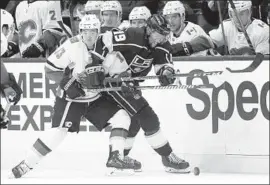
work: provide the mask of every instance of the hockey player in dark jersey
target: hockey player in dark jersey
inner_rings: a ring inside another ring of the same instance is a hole
[[[1,59],[1,80],[0,95],[5,97],[9,100],[8,101],[13,103],[16,104],[18,103],[21,97],[22,91],[20,87],[17,83],[13,74],[8,72]],[[6,117],[6,113],[1,104],[0,105],[0,128],[7,128],[7,125],[9,122],[8,118]],[[1,33],[1,55],[2,55],[6,52],[8,45],[7,39],[6,39],[5,35]]]
[[[170,32],[167,26],[166,21],[163,16],[158,15],[154,15],[148,19],[146,28],[128,28],[127,30],[123,31],[115,29],[102,35],[97,42],[96,51],[106,58],[103,60],[103,66],[110,76],[114,77],[129,76],[134,77],[147,75],[153,65],[154,65],[156,74],[161,76],[159,81],[162,86],[166,86],[174,83],[174,79],[170,77],[174,72],[171,54],[171,46],[167,40],[167,37]],[[163,164],[168,172],[182,172],[188,170],[189,163],[178,157],[174,154],[170,145],[166,138],[164,137],[160,128],[160,123],[158,117],[148,103],[142,96],[141,92],[134,87],[139,83],[130,81],[132,82],[121,84],[122,90],[121,92],[108,92],[107,96],[109,96],[128,112],[132,119],[133,128],[131,125],[129,132],[129,137],[136,136],[140,127],[143,129],[146,139],[154,150],[161,156]],[[133,161],[135,165],[139,165],[138,168],[142,167],[137,161]],[[109,86],[114,86],[119,84],[110,83]]]

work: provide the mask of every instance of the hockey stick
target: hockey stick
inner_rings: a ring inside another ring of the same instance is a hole
[[[170,90],[181,89],[185,90],[190,89],[211,89],[215,88],[214,84],[208,84],[206,85],[177,85],[159,86],[136,86],[134,87],[138,90]],[[107,88],[94,88],[88,89],[89,91],[94,92],[99,92],[116,91],[122,91],[121,87],[109,87]]]
[[[62,21],[57,21],[57,22],[62,30],[63,30],[68,37],[69,38],[73,37],[72,36],[67,30],[64,25]]]
[[[251,72],[255,71],[262,62],[264,58],[264,55],[260,53],[257,53],[254,60],[247,68],[240,70],[233,70],[230,68],[226,68],[229,72],[234,73],[242,73]]]
[[[236,17],[237,17],[238,22],[240,23],[240,26],[248,43],[248,44],[252,51],[255,56],[256,52],[253,45],[252,44],[252,43],[249,36],[248,35],[246,30],[241,20],[242,19],[240,19],[235,6],[232,0],[228,0],[234,12]]]
[[[224,52],[225,50],[225,55],[229,54],[228,53],[228,46],[225,34],[225,31],[223,22],[222,17],[223,19],[221,11],[221,6],[219,1],[217,1],[219,16],[219,18],[222,30],[222,33],[225,45]]]
[[[70,18],[71,28],[73,35],[77,35],[76,32],[76,30],[74,20],[74,16],[73,12],[74,14],[74,10],[76,7],[76,3],[75,5],[76,2],[75,1],[71,1],[71,3],[69,7]]]
[[[107,83],[117,82],[134,81],[148,80],[157,79],[161,76],[142,76],[140,77],[128,77],[110,78],[106,78],[104,82]],[[209,76],[213,76],[220,75],[224,72],[222,71],[209,71],[209,72],[193,73],[195,74],[189,73],[176,74],[169,76],[170,78],[187,77],[196,77]]]

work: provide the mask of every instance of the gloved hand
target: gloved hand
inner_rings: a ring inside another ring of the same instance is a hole
[[[98,65],[88,64],[85,69],[82,73],[78,74],[79,81],[82,85],[85,88],[89,89],[94,88],[103,87],[104,82],[105,78],[105,72],[104,68],[100,65]]]
[[[24,52],[23,50],[22,57],[25,58],[37,58],[41,56],[42,54],[43,56],[44,51],[43,46],[38,43],[35,43],[31,44]]]
[[[14,103],[15,106],[19,101],[21,98],[22,91],[19,85],[18,85],[14,76],[12,73],[9,73],[9,79],[10,83],[5,85],[2,85],[3,92],[5,96],[6,97],[10,100],[9,101]]]
[[[185,43],[181,43],[173,44],[171,47],[172,55],[175,56],[189,56],[193,54],[193,50],[191,44],[188,42],[183,42]]]
[[[141,92],[140,91],[136,89],[135,84],[135,82],[133,81],[128,81],[126,82],[122,82],[121,87],[122,93],[124,97],[133,97],[137,99],[139,99],[141,95]],[[118,77],[118,78],[125,77],[131,77],[131,74],[128,72],[125,72],[121,73]]]
[[[83,96],[85,96],[85,93],[83,89],[82,90],[82,85],[77,81],[75,77],[72,76],[72,70],[68,67],[67,66],[64,72],[62,80],[60,82],[60,88],[64,90],[66,94],[69,98],[74,99]]]
[[[157,75],[159,75],[159,81],[161,85],[162,86],[166,86],[174,83],[175,79],[173,76],[175,74],[175,70],[173,68],[166,66],[164,66],[164,67],[160,69]]]

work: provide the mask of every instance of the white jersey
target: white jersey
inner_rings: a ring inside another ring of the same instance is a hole
[[[269,54],[269,26],[260,20],[256,19],[255,18],[251,24],[250,24],[246,30],[248,35],[249,35],[251,42],[256,52],[256,53]],[[228,46],[230,52],[230,54],[232,50],[238,50],[242,48],[249,48],[249,46],[244,34],[244,33],[239,31],[231,20],[227,20],[223,21],[225,36]],[[217,45],[217,47],[225,45],[221,25],[220,25],[218,29],[213,30],[209,32],[210,36],[215,44]]]
[[[19,43],[20,51],[21,53],[34,42],[37,41],[42,34],[43,30],[49,29],[52,28],[60,28],[57,22],[58,21],[62,21],[60,1],[35,1],[31,3],[28,3],[28,1],[23,1],[21,2],[20,2],[16,9],[16,15],[15,13],[16,20],[16,24],[18,28],[19,36]]]
[[[179,37],[173,36],[175,35],[171,32],[169,39],[169,41],[172,45],[174,44],[186,42],[189,42],[197,37],[202,36],[203,36],[209,39],[209,42],[212,42],[211,39],[200,26],[191,22],[184,22],[187,23],[184,29]],[[207,50],[199,52],[198,52],[191,55],[192,56],[206,56],[207,54]]]
[[[49,71],[59,71],[63,70],[68,66],[73,69],[72,75],[76,78],[77,75],[85,70],[86,65],[92,63],[93,59],[92,52],[88,50],[80,35],[77,36],[67,40],[64,44],[59,47],[53,54],[49,56],[48,61],[50,61],[46,64],[46,68],[51,70]],[[95,100],[100,97],[99,93],[88,91],[90,90],[84,89],[86,96],[77,98],[74,100],[70,100],[68,101],[81,102],[90,102]]]
[[[0,42],[1,44],[1,49],[0,47],[1,51],[1,57],[7,50],[8,46],[8,42],[5,35],[1,32]]]

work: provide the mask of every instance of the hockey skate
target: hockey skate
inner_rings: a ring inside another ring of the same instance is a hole
[[[142,167],[141,162],[138,161],[128,156],[125,156],[124,159],[125,162],[133,164],[134,168],[134,171],[137,172],[142,172],[142,168],[140,167]]]
[[[162,156],[162,162],[165,168],[166,173],[167,172],[174,173],[190,173],[189,164],[189,163],[182,159],[178,157],[173,153],[172,153],[168,156]]]
[[[124,157],[120,155],[119,151],[113,151],[112,153],[111,151],[107,162],[106,165],[108,169],[108,175],[125,174],[130,175],[134,174],[135,170],[134,164],[132,162],[125,160],[124,161]]]
[[[22,161],[21,163],[16,166],[12,169],[12,173],[10,177],[11,178],[20,178],[31,170],[33,170],[24,162],[26,161]]]

